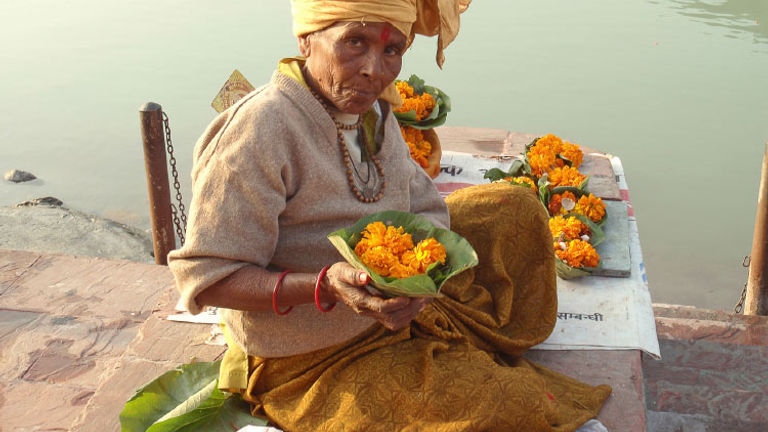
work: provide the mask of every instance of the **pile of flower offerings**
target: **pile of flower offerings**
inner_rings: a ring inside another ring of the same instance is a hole
[[[394,211],[383,211],[362,218],[349,228],[341,229],[327,236],[346,261],[356,268],[368,272],[371,277],[371,285],[386,295],[415,297],[436,296],[445,281],[466,269],[478,264],[477,254],[467,240],[452,231],[436,227],[424,217],[406,212]]]
[[[583,153],[577,144],[569,143],[554,135],[550,134],[536,139],[526,146],[525,152],[520,159],[515,160],[508,173],[496,168],[485,173],[485,178],[531,189],[536,193],[550,215],[549,227],[552,234],[557,274],[565,280],[589,274],[600,265],[600,258],[595,248],[605,237],[601,228],[607,217],[604,203],[601,198],[595,196],[588,191],[589,176],[578,171],[583,159]]]
[[[395,82],[397,90],[403,102],[402,107],[392,110],[401,128],[401,132],[409,147],[412,158],[421,166],[426,169],[429,165],[428,159],[432,152],[432,145],[424,131],[430,130],[445,123],[450,107],[450,98],[440,90],[434,87],[426,85],[424,81],[414,74],[406,81],[399,80]]]

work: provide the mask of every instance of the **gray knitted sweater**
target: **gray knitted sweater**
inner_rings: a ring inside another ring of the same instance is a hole
[[[192,313],[200,313],[200,307],[194,299],[201,291],[243,267],[250,265],[303,272],[318,272],[322,267],[343,260],[325,236],[331,232],[351,225],[362,216],[384,210],[399,210],[422,214],[442,226],[449,226],[447,209],[428,176],[410,157],[395,119],[386,103],[382,101],[384,136],[377,157],[383,168],[386,184],[383,199],[368,205],[357,200],[347,185],[346,170],[336,138],[336,127],[322,106],[302,84],[276,71],[270,83],[251,93],[212,122],[194,148],[193,191],[185,246],[169,254],[169,266],[175,277],[183,302]],[[277,316],[273,311],[259,312],[224,310],[223,318],[233,337],[248,355],[263,357],[280,357],[308,352],[343,342],[364,331],[374,323],[372,319],[360,316],[341,303],[329,313],[322,313],[311,304],[298,306],[287,316]]]

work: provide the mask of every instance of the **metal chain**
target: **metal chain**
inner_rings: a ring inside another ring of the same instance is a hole
[[[173,179],[173,185],[176,192],[176,200],[178,204],[178,208],[172,203],[170,204],[173,217],[173,221],[176,227],[176,232],[183,247],[185,240],[185,234],[187,226],[187,218],[181,192],[181,187],[178,176],[178,172],[176,166],[176,160],[174,154],[174,148],[172,142],[168,115],[163,111],[163,121],[164,125],[167,150],[169,157],[169,162]]]
[[[748,281],[744,283],[744,284],[740,299],[734,308],[735,313],[740,314],[742,313],[747,292]],[[751,262],[751,256],[745,256],[742,265],[743,267],[748,268]]]

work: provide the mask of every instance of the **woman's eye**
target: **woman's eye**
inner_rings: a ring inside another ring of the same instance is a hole
[[[358,47],[362,45],[362,41],[360,39],[356,38],[349,38],[347,41],[348,45],[354,47]]]
[[[401,51],[399,47],[393,46],[391,46],[386,48],[385,53],[389,55],[401,55]]]

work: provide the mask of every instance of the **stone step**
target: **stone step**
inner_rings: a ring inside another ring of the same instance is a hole
[[[643,356],[643,368],[647,414],[647,430],[655,432],[682,431],[768,431],[768,317],[738,315],[724,311],[708,310],[685,306],[655,304],[654,309],[662,360],[655,360],[649,356]]]
[[[723,421],[709,416],[649,411],[647,415],[647,431],[652,432],[708,432],[712,431],[733,432],[751,432],[764,431],[768,430],[768,423],[755,423],[739,420]]]
[[[690,319],[722,322],[735,323],[749,325],[768,325],[768,316],[747,315],[737,314],[732,311],[720,310],[703,309],[692,306],[655,303],[653,305],[654,314],[657,318],[662,317],[667,318]]]

